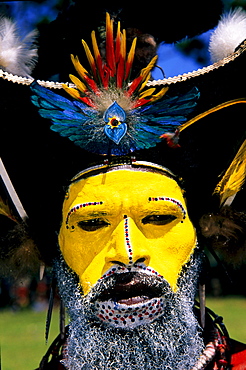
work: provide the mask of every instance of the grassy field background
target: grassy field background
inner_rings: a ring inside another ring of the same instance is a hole
[[[42,357],[45,353],[49,345],[57,335],[59,330],[58,310],[54,311],[52,319],[50,334],[48,345],[45,344],[44,334],[45,330],[45,324],[46,312],[36,312],[28,310],[20,312],[13,312],[9,311],[0,311],[1,337],[2,366],[1,370],[33,370],[37,368]],[[246,343],[246,297],[228,297],[226,298],[213,298],[207,299],[207,306],[224,318],[224,322],[232,338]]]

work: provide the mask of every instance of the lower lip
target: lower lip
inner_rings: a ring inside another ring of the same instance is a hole
[[[144,299],[147,297],[135,297],[125,300],[121,300],[117,302],[113,302],[112,300],[104,301],[105,302],[97,301],[95,304],[95,313],[98,318],[102,321],[106,323],[111,326],[123,328],[134,328],[134,327],[152,322],[163,314],[164,302],[162,298]]]

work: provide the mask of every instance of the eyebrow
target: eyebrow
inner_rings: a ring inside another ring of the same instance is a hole
[[[149,202],[154,201],[167,201],[171,202],[179,207],[183,214],[183,219],[187,218],[186,217],[186,211],[184,207],[181,202],[173,198],[167,197],[149,197],[148,200]]]
[[[71,215],[72,214],[81,209],[89,206],[96,206],[101,205],[104,203],[101,201],[97,202],[91,202],[81,203],[76,205],[70,209],[67,215],[66,220],[66,225],[68,224],[69,220],[69,219]],[[92,215],[98,214],[97,215],[99,214],[97,213],[91,214]],[[101,212],[102,214],[104,213],[102,212]]]

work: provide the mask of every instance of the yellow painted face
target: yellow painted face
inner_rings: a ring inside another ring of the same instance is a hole
[[[196,241],[196,233],[188,215],[182,191],[175,180],[159,173],[136,171],[128,169],[121,169],[81,180],[71,185],[63,207],[63,220],[59,235],[59,245],[64,258],[69,267],[76,272],[79,277],[84,294],[87,294],[97,281],[118,266],[119,270],[129,267],[140,266],[146,270],[162,276],[168,281],[174,292],[177,288],[177,281],[183,265],[188,261],[195,247]]]

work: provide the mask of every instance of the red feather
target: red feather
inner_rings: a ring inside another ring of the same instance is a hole
[[[118,22],[118,26],[116,39],[115,52],[115,60],[117,64],[120,60],[121,54],[121,37],[120,26],[120,22]]]
[[[135,78],[131,84],[129,88],[126,92],[126,96],[130,96],[134,93],[141,83],[143,79],[143,78],[144,77],[140,76],[136,78]]]
[[[124,75],[125,67],[124,59],[121,57],[118,63],[117,68],[117,79],[116,83],[118,88],[122,88],[123,84]]]
[[[110,17],[108,13],[106,15],[106,58],[107,64],[110,70],[110,75],[112,78],[115,74],[116,65],[115,64],[114,42],[113,33],[113,22],[114,21],[110,20]]]
[[[152,101],[150,100],[152,99],[138,99],[133,106],[133,108],[136,108],[146,104]]]
[[[96,106],[92,100],[90,98],[86,97],[80,97],[79,99],[83,101],[83,102],[89,106],[93,107],[91,108],[96,108]]]
[[[100,91],[95,81],[89,77],[88,77],[85,73],[83,77],[86,82],[88,87],[97,95],[100,95]]]

